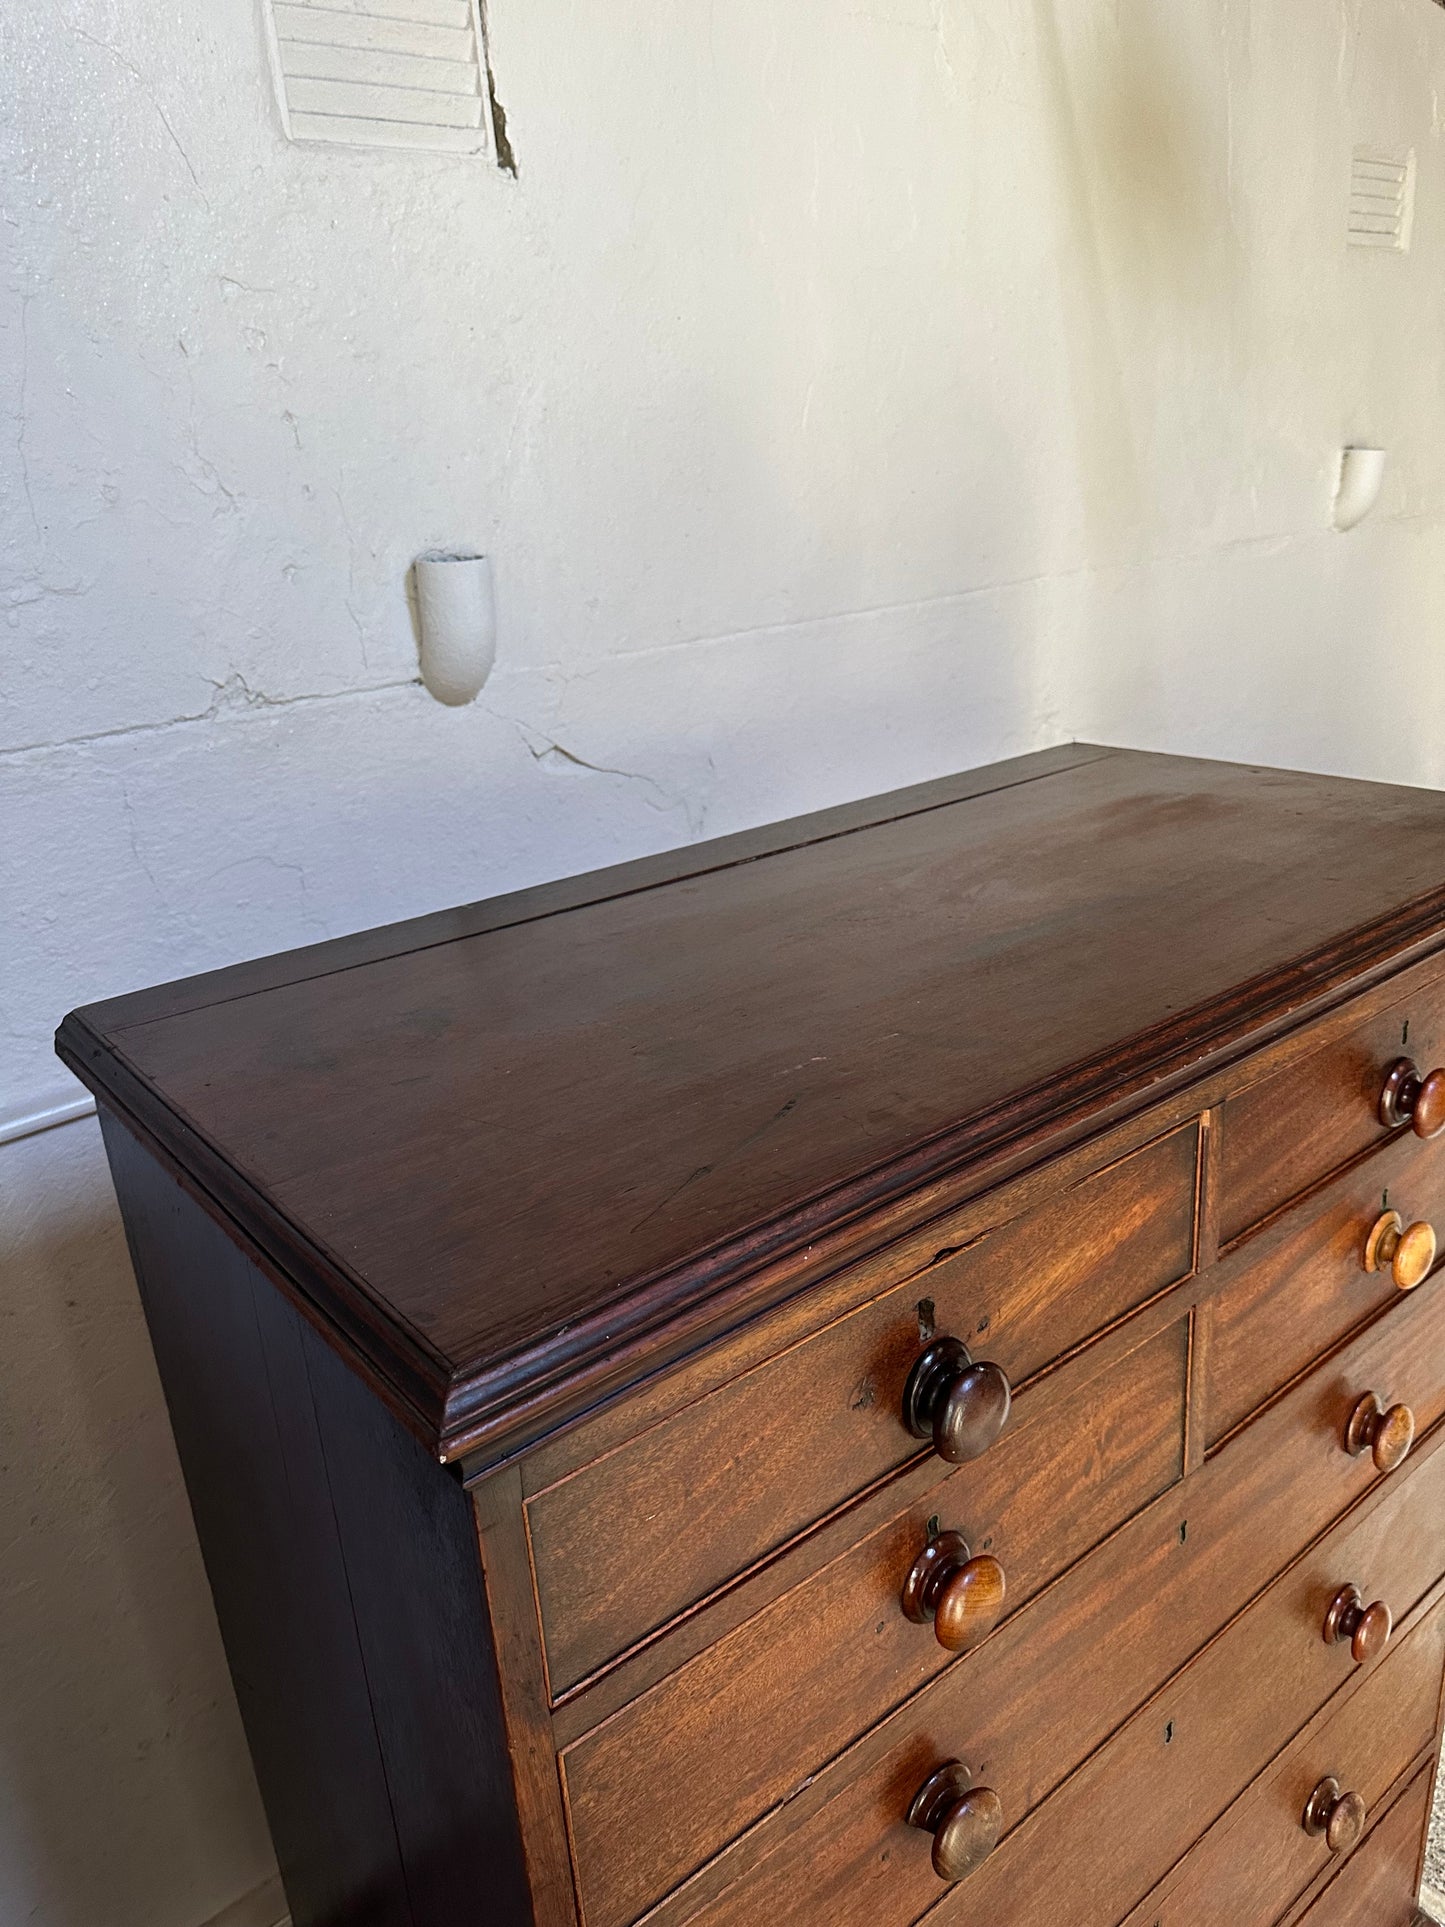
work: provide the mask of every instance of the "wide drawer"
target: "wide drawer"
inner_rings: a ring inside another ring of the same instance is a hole
[[[1228,1100],[1222,1108],[1221,1239],[1227,1245],[1293,1198],[1391,1134],[1380,1119],[1380,1099],[1386,1073],[1394,1061],[1407,1054],[1423,1073],[1445,1061],[1445,977],[1435,977],[1415,986],[1403,1000],[1365,1019],[1347,1033]]]
[[[1416,1894],[1421,1848],[1429,1818],[1433,1769],[1427,1765],[1386,1812],[1325,1888],[1313,1899],[1304,1912],[1291,1917],[1291,1927],[1413,1927],[1417,1919]]]
[[[1331,1862],[1328,1831],[1306,1830],[1304,1815],[1313,1791],[1329,1778],[1336,1782],[1339,1798],[1359,1797],[1368,1816],[1432,1743],[1445,1654],[1445,1605],[1438,1605],[1359,1680],[1356,1691],[1347,1685],[1215,1824],[1175,1871],[1131,1915],[1125,1927],[1269,1927]]]
[[[1407,1132],[1278,1219],[1223,1263],[1228,1278],[1203,1308],[1206,1435],[1211,1446],[1369,1316],[1401,1295],[1388,1268],[1369,1272],[1364,1267],[1366,1240],[1383,1210],[1394,1209],[1405,1222],[1431,1221],[1445,1239],[1445,1144],[1423,1141]]]
[[[1403,1616],[1445,1569],[1445,1440],[1437,1439],[1387,1479],[1345,1454],[1339,1440],[1354,1388],[1435,1338],[1425,1313],[1440,1311],[1422,1299],[1369,1333],[1352,1360],[1328,1363],[1206,1464],[804,1787],[657,1911],[660,1924],[696,1919],[710,1927],[751,1927],[759,1920],[903,1927],[931,1904],[953,1905],[930,1869],[927,1839],[902,1821],[913,1793],[939,1761],[958,1756],[1000,1793],[1009,1830],[993,1856],[961,1889],[981,1919],[1007,1918],[1013,1927],[1053,1924],[1058,1890],[1076,1891],[1079,1868],[1103,1853],[1097,1898],[1070,1923],[1117,1921],[1353,1669],[1349,1647],[1326,1645],[1321,1635],[1327,1600],[1346,1582]],[[1152,1702],[1143,1703],[1290,1554],[1376,1478],[1381,1489],[1269,1588]],[[1061,1786],[1060,1781],[1136,1707],[1125,1731]],[[1103,1830],[1100,1815],[1148,1815],[1150,1824]],[[746,1772],[746,1761],[719,1756],[713,1772]],[[1428,1409],[1438,1417],[1445,1402],[1437,1388]]]
[[[1085,1179],[778,1355],[528,1498],[527,1517],[552,1695],[558,1697],[922,1451],[900,1418],[903,1387],[929,1328],[968,1342],[999,1364],[1016,1385],[1189,1273],[1192,1262],[1197,1132],[1191,1123]]]
[[[904,1578],[929,1539],[929,1521],[964,1534],[971,1549],[990,1552],[1004,1567],[1011,1611],[1180,1477],[1188,1324],[1182,1320],[1092,1376],[1072,1369],[1061,1393],[1056,1374],[1020,1399],[1018,1420],[982,1460],[952,1471],[885,1523],[584,1737],[563,1754],[563,1770],[585,1914],[590,1927],[617,1927],[659,1897],[950,1661],[930,1625],[909,1621],[899,1605]]]

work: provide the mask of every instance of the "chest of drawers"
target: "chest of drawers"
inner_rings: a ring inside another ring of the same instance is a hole
[[[114,1000],[67,1017],[57,1048],[98,1097],[108,1152],[223,1635],[296,1927],[912,1927],[1243,1927],[1413,1920],[1445,1664],[1445,1305],[1431,1232],[1445,1199],[1445,796],[1075,745],[696,848]]]

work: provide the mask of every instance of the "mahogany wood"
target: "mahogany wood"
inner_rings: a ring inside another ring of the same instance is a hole
[[[1009,1224],[775,1357],[529,1499],[527,1508],[554,1695],[563,1692],[825,1513],[918,1455],[920,1447],[902,1419],[904,1387],[917,1356],[939,1330],[975,1336],[1015,1383],[1024,1383],[1053,1357],[1187,1273],[1192,1261],[1193,1131],[1168,1135]],[[1020,1420],[1017,1414],[993,1451],[999,1452]]]
[[[1427,1140],[1445,1131],[1445,1068],[1421,1074],[1410,1057],[1401,1057],[1392,1064],[1386,1073],[1379,1103],[1380,1118],[1387,1128],[1394,1129],[1408,1122],[1417,1136]]]
[[[1329,1899],[1330,1859],[1394,1872],[1392,1800],[1432,1741],[1445,1642],[1445,1410],[1445,1297],[1429,1282],[1445,1174],[1445,1043],[1445,797],[1080,747],[71,1014],[58,1047],[96,1091],[210,1575],[298,1927],[580,1927],[895,1927],[994,1919],[1109,1927],[1133,1910],[1262,1927]]]
[[[908,1824],[933,1835],[932,1864],[940,1879],[955,1884],[975,1870],[995,1847],[1003,1827],[1003,1809],[997,1794],[990,1788],[977,1786],[963,1763],[951,1760],[933,1771],[915,1796],[907,1813]]]
[[[1220,1263],[1211,1296],[1201,1315],[1208,1327],[1208,1351],[1203,1355],[1205,1426],[1211,1445],[1242,1422],[1271,1394],[1392,1300],[1396,1288],[1390,1277],[1362,1271],[1359,1251],[1385,1197],[1398,1198],[1413,1210],[1445,1216],[1445,1158],[1440,1145],[1426,1144],[1406,1133],[1279,1216]]]
[[[991,1554],[972,1555],[966,1541],[956,1532],[943,1532],[930,1537],[905,1577],[901,1600],[905,1616],[916,1623],[932,1623],[940,1645],[952,1652],[968,1650],[984,1638],[1001,1616],[1007,1593],[1006,1571]]]
[[[974,779],[969,800],[879,801],[866,828],[780,833],[755,861],[688,855],[675,881],[564,890],[556,911],[462,914],[449,941],[395,932],[317,976],[315,958],[213,978],[204,998],[119,1000],[67,1018],[59,1042],[68,1063],[179,1160],[273,1260],[437,1450],[503,1453],[511,1437],[676,1357],[703,1312],[767,1264],[1020,1138],[1114,1115],[1259,1044],[1329,999],[1438,945],[1445,906],[1439,867],[1445,800],[1428,792],[1117,751]]]
[[[1437,1245],[1435,1230],[1427,1221],[1417,1221],[1406,1226],[1396,1210],[1384,1210],[1378,1217],[1366,1238],[1362,1261],[1367,1273],[1388,1270],[1395,1286],[1402,1290],[1415,1289],[1430,1273],[1436,1261]]]
[[[1335,1695],[1260,1777],[1220,1817],[1184,1859],[1132,1912],[1123,1927],[1262,1927],[1278,1920],[1347,1843],[1339,1837],[1355,1822],[1362,1828],[1433,1741],[1435,1701],[1445,1654],[1445,1614],[1438,1608],[1372,1673]],[[1357,1803],[1343,1813],[1334,1844],[1322,1835],[1341,1795],[1342,1774]],[[1317,1800],[1325,1827],[1301,1826],[1303,1813]]]
[[[616,1927],[638,1913],[948,1662],[940,1644],[902,1612],[900,1588],[933,1519],[966,1526],[970,1547],[1000,1558],[1015,1608],[1180,1475],[1185,1327],[1181,1323],[1063,1399],[1043,1396],[1036,1415],[1021,1398],[1017,1424],[981,1462],[953,1472],[902,1513],[565,1751],[564,1766],[571,1825],[589,1927]],[[1169,1548],[1179,1544],[1175,1518],[1164,1535]],[[679,1805],[675,1788],[686,1785],[690,1797]]]
[[[1340,1588],[1332,1599],[1325,1618],[1323,1636],[1327,1643],[1349,1642],[1355,1663],[1363,1665],[1383,1652],[1390,1640],[1393,1627],[1392,1615],[1386,1603],[1378,1600],[1366,1606],[1357,1586],[1350,1584]]]
[[[1395,1471],[1409,1453],[1416,1433],[1416,1417],[1411,1407],[1401,1402],[1386,1406],[1378,1394],[1372,1391],[1362,1395],[1352,1407],[1346,1423],[1342,1444],[1353,1457],[1369,1452],[1376,1470],[1385,1473]]]
[[[1415,1873],[1421,1840],[1428,1820],[1432,1769],[1428,1766],[1416,1776],[1303,1915],[1298,1916],[1296,1927],[1432,1927],[1424,1915],[1417,1913]]]
[[[1445,1054],[1445,977],[1420,985],[1405,1001],[1370,1015],[1350,1032],[1331,1041],[1315,1053],[1230,1098],[1223,1111],[1222,1239],[1229,1244],[1320,1180],[1381,1143],[1389,1130],[1380,1117],[1381,1088],[1405,1038],[1419,1052]]]
[[[939,1457],[952,1464],[964,1464],[980,1456],[994,1444],[1009,1419],[1013,1391],[1006,1373],[993,1361],[975,1359],[960,1340],[945,1336],[928,1345],[912,1366],[902,1394],[902,1415],[905,1427],[913,1437],[929,1440]]]
[[[987,1645],[938,1681],[897,1720],[888,1752],[841,1784],[806,1820],[798,1820],[750,1873],[679,1916],[706,1927],[741,1927],[772,1919],[804,1927],[905,1927],[937,1896],[936,1874],[906,1820],[915,1790],[966,1732],[970,1771],[997,1792],[1009,1825],[996,1849],[938,1909],[939,1922],[1006,1919],[1011,1927],[1055,1927],[1060,1894],[1069,1894],[1071,1927],[1114,1927],[1327,1699],[1350,1669],[1347,1657],[1324,1645],[1310,1621],[1329,1564],[1356,1549],[1348,1521],[1255,1601],[1044,1801],[1030,1806],[1014,1761],[1033,1736],[1019,1731],[1018,1708],[990,1700],[976,1718],[960,1719],[951,1691],[991,1650]],[[1100,1813],[1136,1814],[1142,1823],[1099,1831]],[[1427,1726],[1435,1703],[1428,1698],[1422,1714]],[[1405,1622],[1408,1633],[1423,1614],[1423,1607]]]
[[[1186,1484],[1169,1492],[1022,1611],[1011,1615],[982,1647],[948,1669],[930,1690],[934,1744],[947,1750],[949,1733],[963,1735],[991,1770],[1006,1748],[1011,1818],[1033,1807],[1163,1679],[1186,1662],[1275,1572],[1291,1548],[1312,1539],[1353,1496],[1367,1495],[1349,1514],[1351,1569],[1370,1592],[1391,1601],[1400,1622],[1445,1566],[1445,1428],[1437,1429],[1396,1481],[1376,1479],[1370,1466],[1340,1454],[1333,1415],[1349,1392],[1339,1361],[1327,1363],[1216,1455]],[[673,1927],[725,1888],[747,1889],[747,1870],[805,1830],[821,1857],[829,1823],[818,1816],[845,1783],[865,1777],[909,1739],[912,1715],[906,1706],[831,1766],[783,1783],[803,1788],[695,1878],[701,1897],[659,1909],[656,1927]],[[1326,1540],[1296,1570],[1290,1647],[1319,1646],[1335,1683],[1353,1675],[1350,1657],[1319,1640],[1324,1611],[1339,1583],[1341,1550]],[[1409,1331],[1395,1317],[1356,1344],[1376,1361],[1438,1347],[1445,1329],[1439,1305],[1407,1300]],[[706,1700],[730,1662],[722,1653],[714,1670],[698,1672],[695,1689],[674,1694],[667,1718],[695,1706],[697,1769],[682,1755],[694,1783],[708,1772]],[[754,1759],[752,1730],[721,1725],[712,1734],[716,1754]],[[667,1724],[651,1720],[627,1758],[643,1759]],[[1332,1484],[1337,1468],[1348,1468],[1349,1494]],[[914,1753],[920,1779],[929,1763]]]
[[[103,1116],[107,1150],[125,1201],[127,1233],[242,1715],[274,1838],[294,1927],[475,1927],[477,1893],[488,1893],[500,1921],[532,1920],[495,1665],[468,1498],[273,1289],[244,1254],[116,1122]]]

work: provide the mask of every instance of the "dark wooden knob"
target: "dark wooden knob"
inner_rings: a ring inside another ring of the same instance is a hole
[[[1370,1450],[1376,1470],[1385,1473],[1393,1471],[1404,1461],[1412,1446],[1415,1432],[1414,1415],[1408,1406],[1397,1403],[1386,1410],[1375,1393],[1367,1393],[1360,1398],[1351,1411],[1344,1437],[1345,1448],[1353,1457]]]
[[[1353,1659],[1358,1664],[1364,1664],[1384,1651],[1392,1635],[1393,1623],[1389,1607],[1381,1600],[1366,1607],[1358,1587],[1350,1584],[1340,1588],[1332,1598],[1324,1621],[1323,1636],[1327,1644],[1349,1642]]]
[[[904,1389],[902,1408],[903,1421],[912,1435],[921,1439],[931,1438],[938,1455],[950,1463],[963,1463],[979,1457],[996,1441],[1009,1416],[1012,1390],[1003,1369],[988,1361],[976,1361],[957,1338],[940,1337],[927,1347],[915,1362]]]
[[[1388,1128],[1398,1129],[1408,1122],[1420,1138],[1430,1139],[1445,1131],[1445,1069],[1436,1068],[1422,1076],[1411,1059],[1403,1057],[1396,1060],[1386,1072],[1378,1109],[1381,1120]]]
[[[1302,1818],[1303,1830],[1312,1835],[1324,1834],[1330,1852],[1337,1854],[1350,1851],[1362,1835],[1367,1815],[1366,1803],[1358,1792],[1341,1792],[1338,1781],[1331,1776],[1320,1781],[1309,1796]]]
[[[930,1775],[913,1799],[907,1815],[909,1824],[934,1834],[932,1863],[940,1879],[954,1884],[973,1872],[995,1847],[1002,1830],[1002,1804],[991,1788],[974,1786],[968,1768],[958,1761],[949,1761]]]
[[[1006,1589],[1005,1569],[989,1554],[973,1557],[964,1538],[951,1530],[932,1538],[912,1564],[902,1590],[903,1613],[915,1623],[925,1623],[932,1617],[938,1642],[948,1650],[958,1652],[977,1644],[996,1624],[1002,1612]]]
[[[1363,1256],[1364,1269],[1372,1273],[1388,1269],[1396,1286],[1402,1290],[1412,1290],[1428,1276],[1434,1265],[1437,1252],[1436,1232],[1428,1222],[1418,1221],[1405,1227],[1399,1213],[1391,1209],[1385,1211],[1377,1218],[1366,1239]]]

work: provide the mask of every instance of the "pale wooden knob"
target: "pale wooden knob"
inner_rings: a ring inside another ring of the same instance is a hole
[[[1431,1273],[1437,1253],[1436,1233],[1428,1222],[1418,1221],[1405,1227],[1399,1213],[1391,1209],[1383,1212],[1375,1221],[1366,1239],[1363,1260],[1365,1271],[1373,1273],[1388,1269],[1396,1286],[1403,1291],[1413,1290]]]
[[[1354,1457],[1370,1450],[1376,1470],[1385,1473],[1394,1471],[1408,1455],[1414,1440],[1415,1422],[1412,1410],[1401,1402],[1386,1409],[1377,1395],[1372,1392],[1363,1395],[1351,1410],[1344,1437],[1345,1449]]]

